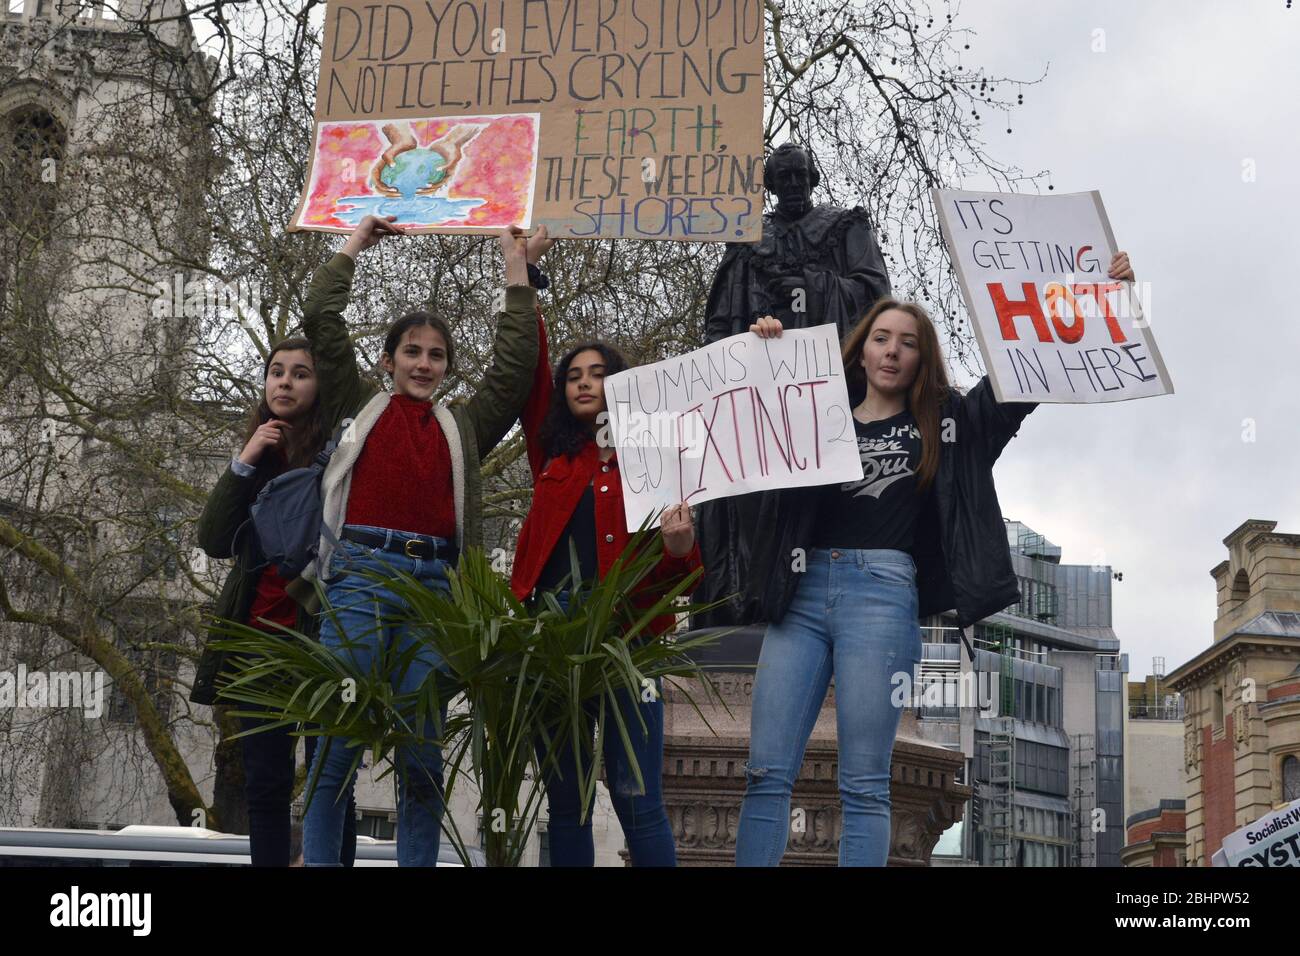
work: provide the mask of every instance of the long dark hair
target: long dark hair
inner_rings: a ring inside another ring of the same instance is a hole
[[[628,369],[628,361],[614,345],[594,340],[581,343],[569,350],[554,367],[552,398],[538,435],[546,461],[564,454],[572,460],[593,437],[588,427],[573,415],[569,408],[566,396],[566,382],[570,366],[579,353],[590,349],[600,353],[604,361],[606,377]]]
[[[864,345],[876,320],[886,311],[899,310],[912,316],[916,321],[920,363],[907,395],[907,404],[922,435],[922,455],[917,471],[917,491],[922,494],[929,488],[937,471],[940,452],[940,415],[943,402],[951,390],[938,337],[928,313],[918,304],[886,297],[878,301],[842,342],[842,356],[848,393],[851,406],[859,404],[866,398],[868,383],[861,361]]]
[[[324,445],[326,440],[326,427],[322,417],[319,391],[311,409],[286,434],[285,447],[268,449],[269,462],[275,474],[294,468],[307,466]],[[293,337],[282,340],[274,346],[264,362],[262,377],[263,385],[261,398],[251,411],[247,422],[242,444],[246,445],[260,426],[274,417],[266,400],[265,380],[275,356],[282,351],[302,350],[312,354],[314,365],[315,357],[310,340],[302,337]]]

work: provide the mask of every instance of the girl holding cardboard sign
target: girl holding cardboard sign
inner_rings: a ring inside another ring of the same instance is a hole
[[[364,673],[385,650],[412,657],[393,678],[399,694],[414,694],[443,662],[428,646],[420,646],[408,624],[388,624],[389,610],[403,607],[400,598],[365,574],[372,570],[405,572],[433,589],[450,590],[446,572],[467,545],[481,546],[482,482],[479,465],[515,422],[528,394],[538,354],[536,298],[527,273],[527,246],[549,244],[544,229],[527,242],[516,227],[501,231],[499,238],[505,262],[505,304],[498,316],[491,363],[473,396],[444,405],[432,402],[435,393],[454,364],[454,345],[445,322],[428,312],[411,312],[390,325],[382,351],[383,370],[394,380],[391,393],[362,377],[343,313],[347,305],[357,255],[388,237],[404,233],[392,220],[367,215],[349,238],[342,251],[317,271],[306,298],[303,326],[314,352],[324,417],[331,430],[350,420],[326,469],[321,483],[325,527],[316,562],[299,580],[321,577],[330,607],[321,624],[321,643]],[[443,806],[441,726],[430,714],[420,744],[398,748],[398,865],[436,866]],[[353,788],[361,755],[343,740],[331,739],[318,751],[311,773],[316,786],[304,823],[304,861],[307,866],[337,865],[346,802],[338,797]]]
[[[864,473],[861,481],[784,490],[774,523],[756,542],[749,588],[769,622],[755,678],[749,758],[736,847],[737,866],[777,865],[786,849],[792,789],[830,680],[835,677],[840,790],[843,815],[839,865],[885,865],[890,847],[890,761],[902,705],[895,697],[899,684],[911,688],[922,647],[918,618],[954,608],[962,628],[1017,601],[1019,595],[990,469],[1035,403],[997,403],[986,377],[964,395],[950,387],[936,330],[921,305],[881,299],[843,342],[843,359]],[[1111,262],[1110,278],[1133,280],[1127,254],[1119,252]],[[765,316],[750,328],[762,338],[781,335],[780,321]]]
[[[617,458],[613,447],[598,440],[606,409],[603,379],[628,367],[620,351],[603,342],[585,342],[570,350],[557,364],[552,381],[544,333],[533,388],[522,418],[529,460],[534,479],[534,496],[517,545],[510,587],[521,601],[542,590],[555,590],[561,606],[568,608],[569,587],[580,588],[582,582],[571,582],[570,538],[576,548],[583,581],[601,578],[629,544]],[[621,824],[633,866],[675,866],[674,842],[662,796],[664,706],[660,689],[638,700],[620,690],[611,704],[620,709],[645,786],[640,793],[620,735],[609,731],[602,735],[612,803]],[[590,815],[582,823],[577,768],[579,759],[588,771],[595,758],[568,745],[559,754],[560,773],[546,771],[544,781],[548,799],[551,863],[555,866],[594,866],[594,841]],[[645,593],[661,592],[702,564],[689,505],[681,503],[664,511],[661,522],[663,554],[646,583]],[[674,625],[674,616],[668,613],[652,621],[649,631],[657,637]],[[539,736],[537,750],[540,762],[547,752]],[[594,724],[594,708],[588,708],[588,719]]]

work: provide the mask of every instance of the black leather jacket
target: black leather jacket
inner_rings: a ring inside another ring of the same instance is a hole
[[[998,403],[986,376],[965,395],[953,388],[944,404],[941,423],[951,418],[930,497],[918,520],[914,546],[920,617],[955,609],[959,626],[966,627],[1019,601],[1020,595],[1011,562],[1007,535],[992,476],[992,465],[1037,403]],[[792,600],[800,575],[792,568],[797,547],[806,550],[815,516],[815,487],[802,487],[755,493],[741,498],[746,522],[752,521],[747,569],[740,587],[741,604],[729,615],[713,617],[711,624],[780,622]]]

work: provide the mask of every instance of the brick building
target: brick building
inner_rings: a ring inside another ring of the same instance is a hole
[[[1227,834],[1300,796],[1300,534],[1276,533],[1276,522],[1251,519],[1223,539],[1229,556],[1211,570],[1218,591],[1218,609],[1211,646],[1174,670],[1165,685],[1181,694],[1184,702],[1184,764],[1186,772],[1186,863],[1206,867]]]

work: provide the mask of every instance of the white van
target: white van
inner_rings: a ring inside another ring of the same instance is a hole
[[[116,831],[28,828],[0,828],[0,867],[89,866],[93,867],[214,866],[251,866],[249,836],[223,833],[197,827],[131,825]],[[397,866],[396,842],[358,835],[355,867]],[[458,867],[464,865],[453,848],[445,841],[440,846],[438,867]],[[472,866],[486,866],[486,861],[481,849],[468,848]]]

